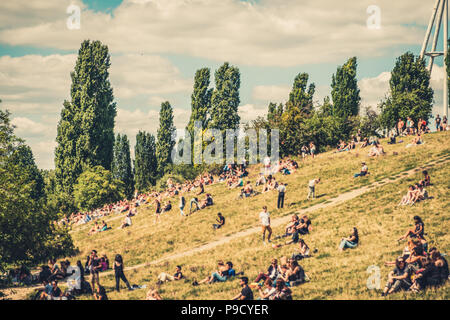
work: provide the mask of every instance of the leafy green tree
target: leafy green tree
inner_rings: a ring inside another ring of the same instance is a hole
[[[130,152],[130,144],[128,139],[126,135],[117,134],[114,146],[114,154],[111,171],[113,178],[122,181],[125,187],[125,196],[129,199],[133,196],[134,190],[134,180]]]
[[[301,113],[306,114],[304,115],[309,115],[313,109],[313,98],[315,91],[315,84],[311,83],[307,90],[307,85],[309,77],[308,73],[299,73],[294,80],[293,87],[289,95],[289,99],[287,103],[287,108],[295,107],[299,109]]]
[[[71,74],[72,83],[71,88],[71,101],[64,101],[63,107],[57,130],[57,146],[55,152],[55,169],[56,177],[60,191],[68,197],[72,197],[73,187],[81,173],[88,168],[99,165],[110,171],[113,154],[114,132],[114,121],[116,114],[116,106],[113,95],[113,91],[109,79],[110,57],[107,46],[98,41],[85,40],[81,45],[74,70]]]
[[[22,140],[14,136],[14,128],[10,121],[10,112],[0,110],[0,270],[4,270],[7,265],[43,262],[46,258],[72,254],[74,250],[73,242],[67,230],[59,227],[53,223],[58,217],[51,212],[44,212],[45,197],[39,196],[41,192],[41,178],[36,169],[31,151]]]
[[[34,182],[33,185],[33,189],[30,195],[33,199],[37,200],[45,196],[44,184],[44,180],[40,171],[35,163],[34,157],[31,149],[28,145],[22,144],[19,145],[11,156],[10,161],[14,164],[18,166],[22,170],[28,174],[30,182]]]
[[[85,171],[80,175],[74,188],[74,198],[76,206],[81,210],[87,211],[102,207],[103,205],[115,202],[124,198],[125,196],[125,186],[121,181],[113,178],[111,172],[100,166],[95,166]]]
[[[419,118],[426,120],[430,118],[432,113],[433,91],[430,85],[430,75],[425,65],[425,61],[419,57],[415,57],[412,52],[407,52],[395,60],[397,61],[391,73],[390,86],[390,93],[386,100],[380,104],[381,114],[381,122],[384,127],[389,129],[394,128],[399,118],[405,119],[410,116],[417,124]]]
[[[157,132],[156,151],[157,164],[157,168],[158,175],[162,176],[166,171],[167,167],[171,162],[171,154],[172,150],[175,145],[175,141],[171,138],[175,130],[175,127],[173,123],[173,111],[170,103],[167,101],[161,104],[160,114],[159,119],[159,127]]]
[[[333,74],[331,86],[332,88],[331,94],[333,102],[331,109],[332,115],[338,117],[345,118],[349,116],[355,116],[359,114],[360,100],[360,91],[357,84],[356,74],[357,68],[357,61],[356,56],[348,60],[344,65],[337,68],[336,74]]]
[[[226,129],[235,129],[239,126],[240,118],[238,114],[238,107],[240,103],[239,91],[240,87],[240,73],[238,67],[230,66],[228,62],[225,62],[215,73],[215,88],[212,94],[211,101],[211,119],[208,125],[209,128],[213,128],[221,130],[222,132]]]
[[[194,82],[194,87],[193,92],[191,96],[191,114],[189,122],[187,128],[190,134],[192,139],[194,138],[194,121],[201,121],[203,126],[203,127],[207,127],[209,118],[209,113],[211,105],[212,88],[209,88],[210,82],[210,68],[203,68],[196,71]]]
[[[150,186],[155,185],[157,178],[157,168],[156,147],[155,138],[152,134],[144,132],[139,131],[136,137],[135,156],[134,164],[135,184],[136,189],[140,192],[146,191]]]
[[[284,108],[281,116],[280,131],[280,152],[282,156],[294,154],[299,154],[302,146],[299,142],[299,137],[303,135],[302,130],[302,124],[310,115],[313,109],[313,96],[315,91],[315,87],[314,83],[308,84],[309,77],[307,73],[299,73],[294,80],[293,87],[289,95],[289,99]]]

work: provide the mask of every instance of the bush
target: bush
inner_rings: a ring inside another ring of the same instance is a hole
[[[92,210],[101,207],[105,204],[112,203],[125,198],[125,186],[121,181],[113,179],[111,172],[100,166],[96,166],[85,171],[80,175],[74,188],[74,198],[76,206],[81,210]]]

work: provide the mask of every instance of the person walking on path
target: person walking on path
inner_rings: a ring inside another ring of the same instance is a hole
[[[267,210],[267,206],[263,206],[263,210],[260,214],[259,216],[261,221],[262,231],[262,236],[263,244],[266,245],[265,239],[266,229],[268,233],[267,241],[270,242],[270,238],[272,233],[272,230],[270,224],[270,214]]]

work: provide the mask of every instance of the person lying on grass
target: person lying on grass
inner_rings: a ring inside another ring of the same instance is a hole
[[[358,245],[359,239],[358,231],[356,227],[353,227],[353,228],[352,232],[348,238],[342,238],[340,243],[339,245],[339,249],[340,251],[344,251],[347,248],[354,248]]]
[[[199,282],[198,281],[198,285],[205,283],[207,283],[211,284],[215,282],[223,282],[232,277],[235,276],[235,271],[233,268],[233,263],[228,261],[225,265],[223,261],[219,261],[218,264],[218,269],[209,276]]]
[[[180,280],[184,277],[182,273],[181,266],[177,265],[179,266],[176,266],[175,272],[173,276],[167,273],[163,272],[158,275],[158,278],[157,285],[161,285],[163,283],[167,281],[173,281]]]

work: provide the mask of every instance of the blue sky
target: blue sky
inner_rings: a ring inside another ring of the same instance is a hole
[[[315,100],[319,104],[329,92],[332,73],[351,56],[358,56],[358,76],[363,108],[376,105],[387,94],[389,75],[397,57],[406,51],[419,52],[434,1],[412,0],[351,0],[339,3],[332,0],[305,1],[297,0],[269,0],[251,1],[229,0],[216,1],[210,0],[20,0],[0,5],[0,91],[1,107],[10,110],[19,135],[29,143],[41,168],[52,168],[57,123],[63,100],[69,98],[70,75],[80,43],[85,39],[97,39],[108,45],[112,56],[110,75],[118,107],[115,131],[128,134],[134,145],[134,135],[138,130],[157,131],[159,104],[168,99],[174,108],[176,127],[184,127],[190,113],[190,98],[194,73],[198,68],[209,67],[212,74],[225,60],[240,68],[241,75],[241,119],[245,122],[265,113],[268,102],[285,102],[294,78],[299,72],[307,72],[317,88]],[[432,84],[435,89],[436,113],[442,109],[442,59],[438,58],[432,77]],[[65,11],[70,4],[80,6],[80,29],[70,31],[65,24],[70,15]],[[366,24],[371,15],[366,10],[371,5],[376,5],[380,11],[380,29],[369,29]],[[437,50],[443,50],[440,40]]]

